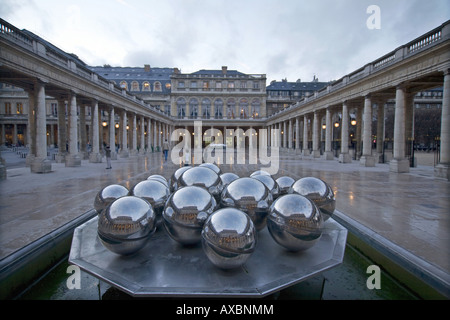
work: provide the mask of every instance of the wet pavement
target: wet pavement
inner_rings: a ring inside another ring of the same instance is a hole
[[[298,179],[305,176],[315,176],[329,182],[337,196],[336,210],[357,221],[377,234],[387,239],[447,274],[450,273],[449,245],[450,229],[450,181],[434,177],[433,166],[420,166],[410,169],[410,173],[401,174],[389,173],[389,164],[379,164],[371,168],[362,167],[357,160],[350,164],[342,164],[335,160],[314,159],[280,151],[280,168],[274,178],[285,175]],[[5,257],[93,208],[94,195],[103,187],[113,183],[119,183],[129,188],[139,181],[145,180],[150,174],[160,174],[168,178],[181,164],[174,165],[171,161],[164,162],[161,152],[143,156],[135,156],[112,161],[112,169],[106,169],[106,163],[93,163],[83,160],[80,167],[68,168],[64,164],[52,163],[52,173],[44,174],[31,174],[29,168],[23,166],[25,160],[18,160],[14,166],[8,166],[7,179],[0,181],[0,260]],[[247,176],[264,166],[249,164],[229,164],[226,160],[220,167],[223,172],[234,172],[240,176]],[[2,151],[2,157],[6,159],[18,159],[6,151]]]

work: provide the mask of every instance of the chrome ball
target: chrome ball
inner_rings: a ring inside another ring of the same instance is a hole
[[[129,191],[126,187],[117,184],[113,184],[105,187],[100,190],[97,194],[94,200],[94,208],[97,212],[99,214],[111,203],[115,200],[121,197],[128,195]]]
[[[154,180],[158,181],[162,183],[167,187],[169,187],[169,184],[166,178],[161,175],[152,175],[148,177],[147,180]]]
[[[250,177],[253,177],[259,175],[266,175],[270,176],[270,175],[267,171],[261,170],[256,170],[258,171],[254,171],[251,175],[250,173]]]
[[[280,195],[283,195],[288,194],[291,187],[295,182],[296,181],[292,178],[288,176],[283,176],[276,179],[276,184],[277,182],[280,191]]]
[[[223,187],[224,187],[233,181],[239,178],[239,176],[238,175],[234,173],[228,172],[229,173],[224,173],[220,175],[220,178],[222,182]]]
[[[200,167],[205,167],[209,168],[215,172],[217,173],[215,174],[221,175],[222,173],[221,169],[215,164],[213,163],[203,163],[198,166]]]
[[[273,199],[276,199],[279,195],[279,189],[278,185],[274,179],[269,175],[259,174],[260,175],[255,175],[251,178],[256,179],[264,183],[265,185],[269,190],[272,194]]]
[[[184,172],[179,179],[179,187],[184,186],[197,186],[202,187],[209,191],[212,195],[218,199],[223,188],[219,175],[212,170],[206,167],[202,167],[198,166],[189,169]]]
[[[264,183],[256,179],[247,177],[243,177],[233,181],[224,188],[222,194],[220,203],[222,207],[233,207],[242,211],[248,214],[258,231],[262,230],[266,225],[266,219],[270,206],[272,203],[273,199],[272,195]]]
[[[174,172],[169,180],[169,183],[170,191],[173,192],[178,189],[179,185],[179,179],[184,172],[189,169],[193,167],[191,166],[185,166],[178,169]]]
[[[155,223],[156,216],[152,207],[149,202],[141,198],[134,196],[124,196],[114,201],[99,215],[98,224],[98,235],[103,245],[109,250],[117,254],[124,255],[129,255],[135,253],[145,246],[149,238],[154,232],[156,228]]]
[[[170,195],[170,192],[168,187],[158,180],[154,179],[146,180],[137,183],[130,191],[130,195],[136,196],[142,198],[146,200],[151,204],[154,211],[155,211],[157,224],[158,226],[162,221],[162,213],[165,204]]]
[[[216,266],[223,269],[230,269],[238,267],[244,264],[253,253],[257,243],[257,232],[249,216],[242,211],[234,208],[223,208],[212,213],[205,223],[201,234],[202,240],[202,247],[208,259]]]
[[[280,245],[290,251],[296,251],[310,249],[320,239],[322,232],[322,225],[323,221],[322,214],[313,201],[303,196],[296,194],[288,194],[282,196],[273,202],[267,220],[268,230],[275,241]]]
[[[305,196],[314,201],[314,202],[323,214],[324,221],[328,220],[333,214],[335,207],[336,202],[333,190],[331,188],[326,182],[318,178],[312,177],[305,177],[296,181],[292,186],[289,193],[296,193]]]
[[[196,186],[187,186],[179,189],[172,194],[166,204],[163,213],[163,217],[164,225],[171,238],[184,245],[191,245],[201,242],[201,231],[206,220],[217,208],[217,203],[214,197],[204,188]]]

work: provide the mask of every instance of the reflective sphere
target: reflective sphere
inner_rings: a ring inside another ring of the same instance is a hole
[[[219,175],[223,174],[222,173],[221,169],[215,164],[211,163],[203,163],[198,166],[200,167],[206,167],[211,169]]]
[[[98,235],[102,243],[108,250],[121,255],[127,255],[135,253],[143,247],[149,238],[155,231],[155,214],[152,207],[149,202],[141,198],[134,196],[126,196],[118,199],[113,202],[99,215],[98,224]]]
[[[180,188],[172,194],[167,202],[163,212],[163,217],[164,225],[171,238],[185,245],[189,245],[197,243],[201,241],[201,231],[205,222],[209,215],[215,211],[217,207],[217,203],[214,197],[204,188],[195,186],[189,186]]]
[[[178,189],[179,183],[178,181],[182,174],[187,170],[193,167],[191,166],[185,166],[178,169],[174,172],[169,180],[169,185],[171,193],[172,192]]]
[[[107,186],[100,190],[97,194],[94,200],[94,208],[97,212],[99,214],[111,203],[115,200],[121,197],[128,195],[129,192],[127,188],[121,185],[115,184]]]
[[[161,224],[162,218],[162,213],[165,204],[170,194],[169,188],[158,180],[154,179],[146,180],[137,183],[130,191],[130,195],[140,197],[148,201],[152,206],[154,210],[156,215],[157,225]]]
[[[289,193],[296,193],[305,196],[314,201],[314,202],[323,214],[324,221],[328,220],[332,215],[335,209],[335,197],[333,191],[329,185],[324,181],[320,179],[313,177],[305,177],[296,181],[292,186]]]
[[[295,182],[296,181],[292,178],[288,176],[283,176],[276,179],[276,183],[278,184],[280,192],[280,195],[288,194],[291,187]]]
[[[218,199],[223,188],[219,175],[212,170],[206,167],[202,167],[198,166],[189,169],[184,172],[179,179],[179,186],[198,186],[202,187],[206,189],[214,196]]]
[[[267,220],[268,229],[272,237],[278,244],[291,251],[305,250],[311,248],[320,239],[322,232],[322,225],[323,221],[321,213],[313,201],[303,196],[296,194],[288,194],[280,197],[272,203]]]
[[[279,189],[278,185],[273,178],[269,175],[260,174],[258,175],[254,175],[252,178],[260,181],[263,182],[272,194],[273,199],[276,199],[279,195]]]
[[[267,171],[261,170],[256,170],[258,171],[254,171],[251,175],[250,173],[250,177],[253,177],[259,175],[266,175],[270,176],[270,175]]]
[[[239,178],[240,177],[236,174],[229,172],[228,173],[224,173],[220,175],[220,178],[222,182],[223,187],[224,187],[233,181]]]
[[[201,234],[203,250],[210,261],[216,266],[223,269],[229,269],[238,267],[245,263],[255,249],[257,241],[257,232],[251,219],[244,212],[234,208],[223,208],[214,212],[206,221]]]
[[[169,187],[169,184],[166,178],[161,175],[152,175],[148,177],[147,180],[156,180],[162,183],[166,186]]]
[[[273,200],[272,195],[266,186],[259,180],[247,177],[243,177],[233,181],[225,187],[222,193],[221,202],[220,202],[223,207],[233,207],[242,211],[248,214],[258,231],[263,229],[266,225],[266,217]]]

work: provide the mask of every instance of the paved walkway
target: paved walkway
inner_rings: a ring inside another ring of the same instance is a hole
[[[391,174],[387,164],[379,164],[372,168],[365,168],[355,161],[351,164],[341,164],[337,160],[329,161],[318,159],[305,158],[292,154],[280,152],[280,171],[274,177],[288,175],[296,179],[305,176],[314,176],[324,179],[332,186],[337,198],[336,209],[410,252],[450,274],[449,244],[450,240],[450,181],[434,177],[432,166],[420,166],[413,168],[406,174]],[[102,187],[114,183],[120,183],[129,188],[139,181],[145,180],[150,174],[162,174],[168,179],[178,166],[163,161],[161,153],[155,153],[148,156],[138,156],[112,161],[112,170],[107,170],[105,162],[96,164],[83,160],[81,167],[66,168],[64,164],[52,163],[52,173],[44,174],[31,174],[29,168],[16,164],[8,169],[6,180],[0,181],[0,259],[10,254],[67,222],[92,209],[95,195]],[[222,164],[221,168],[223,172],[234,172],[241,176],[247,176],[261,167],[256,165]],[[2,157],[8,159],[11,155],[3,150]]]

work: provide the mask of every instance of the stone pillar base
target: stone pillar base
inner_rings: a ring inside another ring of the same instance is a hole
[[[65,163],[65,160],[66,154],[56,154],[55,157],[55,162],[58,163]]]
[[[128,158],[129,156],[129,155],[128,151],[121,151],[119,155],[120,155],[121,158]]]
[[[87,160],[89,159],[89,155],[88,152],[82,151],[83,152],[79,152],[79,157],[83,160]]]
[[[26,157],[26,162],[25,160],[26,166],[31,166],[31,164],[35,159],[35,155],[33,154],[28,154]]]
[[[6,166],[2,164],[0,164],[0,180],[4,180],[7,179],[7,175]]]
[[[131,150],[129,154],[129,156],[138,156],[139,154],[140,153],[136,150]]]
[[[401,173],[407,173],[409,172],[410,164],[409,160],[405,159],[392,159],[389,164],[390,168],[390,172]]]
[[[320,150],[313,150],[312,152],[313,158],[319,158],[321,157]]]
[[[66,155],[65,160],[65,166],[68,167],[72,167],[81,166],[81,159],[78,154],[74,155]]]
[[[111,152],[111,160],[117,160],[118,158],[118,156],[116,152]]]
[[[342,163],[350,163],[352,162],[352,158],[349,153],[340,153],[339,158],[339,162]]]
[[[295,150],[296,155],[301,155],[302,153],[301,148],[300,150],[299,148]]]
[[[375,165],[375,158],[376,157],[372,156],[363,155],[360,159],[360,164],[361,166],[370,167],[374,167]]]
[[[302,155],[305,156],[310,156],[310,152],[309,149],[305,149],[302,151]]]
[[[51,172],[51,166],[52,168],[51,161],[47,159],[38,158],[34,158],[34,159],[30,164],[30,168],[32,173],[47,173]]]
[[[102,155],[99,153],[91,153],[89,157],[89,162],[92,163],[101,163],[102,161]]]
[[[323,155],[323,159],[328,160],[334,160],[334,155],[332,151],[325,151]]]
[[[440,163],[436,165],[434,169],[434,174],[437,178],[438,177],[450,180],[450,164],[446,164]]]

